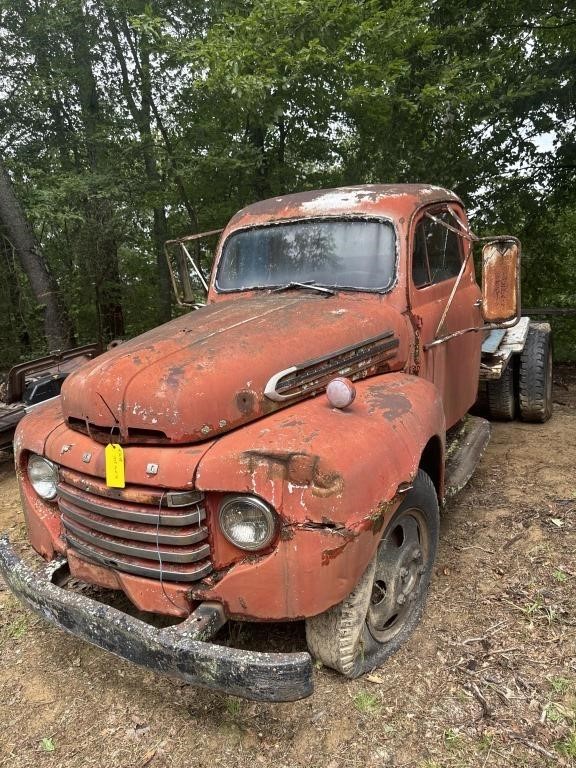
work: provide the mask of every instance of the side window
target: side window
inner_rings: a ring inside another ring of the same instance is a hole
[[[461,265],[460,239],[458,235],[437,222],[425,217],[418,222],[415,234],[412,273],[413,281],[416,287],[423,287],[427,285],[438,283],[458,275]],[[433,214],[438,220],[454,226],[454,218],[447,212]]]

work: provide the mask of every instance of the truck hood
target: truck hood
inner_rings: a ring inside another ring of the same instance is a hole
[[[397,311],[386,305],[384,296],[343,294],[327,297],[309,292],[291,292],[240,298],[209,305],[172,321],[123,344],[78,369],[67,378],[62,389],[63,414],[69,426],[102,442],[142,443],[188,443],[206,440],[322,390],[328,378],[339,372],[357,378],[386,370],[400,370],[407,359],[405,320]],[[298,369],[281,379],[278,386],[289,399],[273,402],[263,391],[273,375],[293,367]]]

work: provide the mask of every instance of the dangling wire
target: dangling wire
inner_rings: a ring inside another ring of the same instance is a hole
[[[160,548],[159,535],[161,516],[162,504],[167,491],[163,491],[161,495],[158,507],[156,530],[156,547],[159,564],[160,584],[165,598],[176,608],[180,611],[182,610],[182,606],[178,605],[165,590],[163,579],[163,565]]]

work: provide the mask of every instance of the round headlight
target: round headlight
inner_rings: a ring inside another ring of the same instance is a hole
[[[52,462],[38,455],[32,454],[29,458],[27,469],[28,477],[33,488],[40,497],[46,500],[51,500],[55,498],[57,493],[57,478],[58,480],[57,467]]]
[[[258,498],[246,496],[234,496],[225,498],[221,506],[219,515],[220,527],[224,535],[233,545],[246,550],[258,550],[267,546],[274,537],[276,525],[276,517],[270,508]]]

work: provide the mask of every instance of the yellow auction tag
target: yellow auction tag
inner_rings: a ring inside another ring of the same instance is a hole
[[[113,488],[125,488],[124,454],[122,447],[118,444],[106,444],[105,452],[106,486]]]

